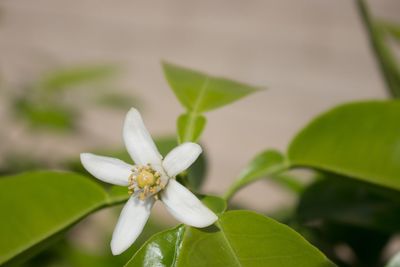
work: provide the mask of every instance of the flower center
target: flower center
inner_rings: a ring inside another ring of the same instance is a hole
[[[137,183],[139,187],[140,188],[144,188],[147,186],[152,186],[155,184],[156,180],[155,175],[148,171],[144,170],[140,172],[136,179],[137,179]]]
[[[144,166],[136,166],[132,169],[132,173],[129,177],[129,181],[128,192],[129,194],[138,193],[139,199],[143,200],[150,196],[155,194],[159,191],[164,187],[161,183],[161,174],[153,169],[148,165]]]

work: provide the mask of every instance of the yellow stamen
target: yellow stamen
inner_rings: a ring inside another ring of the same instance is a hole
[[[156,178],[153,173],[150,172],[146,170],[144,170],[140,172],[136,179],[137,181],[137,183],[140,188],[144,188],[147,186],[151,186],[155,184],[156,182]]]

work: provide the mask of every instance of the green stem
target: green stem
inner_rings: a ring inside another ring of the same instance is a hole
[[[194,112],[190,112],[186,114],[190,115],[188,117],[188,122],[185,126],[184,136],[183,136],[182,140],[179,140],[180,142],[181,143],[194,141],[195,140],[191,140],[191,136],[193,136],[193,135],[195,124],[196,117],[199,116]]]
[[[369,11],[367,4],[362,0],[356,0],[357,5],[359,13],[368,35],[370,42],[371,47],[375,55],[375,57],[380,68],[382,76],[385,82],[387,90],[392,97],[396,98],[400,98],[400,72],[399,67],[392,52],[389,49],[385,43],[383,33],[376,23],[373,20]]]
[[[248,181],[244,181],[241,179],[237,179],[228,189],[228,190],[224,193],[223,198],[224,199],[228,202],[238,191],[254,182],[260,180],[261,178],[257,179],[253,179]],[[280,165],[275,168],[271,168],[270,172],[268,174],[264,174],[262,178],[266,177],[270,177],[278,174],[288,169],[288,165],[284,164],[285,165]]]

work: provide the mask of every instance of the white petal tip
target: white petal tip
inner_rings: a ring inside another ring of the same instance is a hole
[[[83,160],[90,156],[90,153],[81,153],[80,155],[80,159]]]
[[[114,246],[112,242],[111,245],[111,253],[115,256],[119,255],[120,254],[126,250],[126,249],[121,248],[115,245]]]
[[[83,166],[89,173],[101,181],[117,185],[125,186],[128,185],[128,178],[131,173],[132,165],[126,163],[118,159],[113,158],[109,157],[99,156],[94,154],[88,153],[80,153],[80,159]]]
[[[198,156],[202,153],[202,149],[200,145],[196,143],[190,142],[187,142],[180,144],[187,147],[191,150],[192,153]]]
[[[151,209],[154,203],[154,198],[149,198],[145,201],[142,201],[136,197],[130,197],[128,201],[123,208],[117,224],[114,230],[111,242],[111,250],[113,255],[118,255],[122,253],[130,247],[136,240],[141,233],[149,217]]]
[[[173,149],[165,158],[162,163],[164,168],[169,176],[173,177],[177,175],[191,166],[196,160],[202,152],[201,146],[195,143],[189,142],[185,142]]]
[[[82,164],[85,168],[87,168],[87,164],[89,164],[91,159],[92,159],[93,154],[89,153],[81,153],[80,156],[80,160]]]
[[[125,118],[123,129],[123,138],[127,149],[130,155],[136,164],[141,165],[151,164],[154,165],[160,165],[162,157],[159,153],[155,144],[145,126],[139,111],[132,107],[128,112]]]
[[[112,255],[117,256],[115,255],[119,255],[124,252],[127,248],[122,247],[117,244],[116,244],[113,242],[111,242],[111,249]]]
[[[207,215],[203,213],[203,217],[201,221],[194,223],[191,224],[193,225],[189,225],[198,228],[204,228],[209,226],[215,223],[218,219],[218,218],[210,209],[208,214]]]
[[[129,113],[137,113],[135,112],[139,113],[137,109],[133,107],[131,107],[128,112]]]
[[[187,225],[199,228],[203,228],[209,226],[215,222],[218,218],[215,213],[203,204],[195,195],[182,185],[173,179],[170,179],[168,184],[164,191],[162,191],[161,196],[161,200],[165,205],[168,211],[178,220]]]

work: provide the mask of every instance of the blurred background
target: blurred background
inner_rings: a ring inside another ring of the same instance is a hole
[[[122,1],[76,0],[64,1],[42,0],[33,1],[0,0],[0,164],[2,173],[38,167],[60,168],[67,157],[72,160],[81,152],[123,147],[121,130],[124,116],[130,106],[136,106],[142,111],[146,125],[154,137],[174,135],[176,119],[183,111],[163,77],[160,61],[164,60],[210,73],[257,85],[266,86],[268,90],[258,93],[225,108],[208,114],[208,124],[202,139],[209,160],[208,177],[203,188],[208,193],[222,193],[255,154],[267,148],[285,149],[292,136],[314,116],[337,104],[358,99],[385,98],[387,94],[368,44],[366,35],[353,1],[302,0],[214,1]],[[292,205],[295,197],[273,184],[262,180],[240,192],[234,200],[257,210],[270,212],[279,207]],[[399,0],[370,0],[369,4],[375,16],[399,22],[400,4]]]

